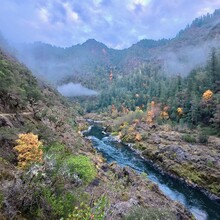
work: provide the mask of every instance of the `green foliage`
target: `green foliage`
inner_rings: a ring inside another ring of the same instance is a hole
[[[68,216],[67,220],[83,220],[81,219],[88,220],[93,220],[91,219],[98,220],[103,220],[105,219],[106,209],[108,205],[108,202],[105,196],[104,196],[95,201],[94,204],[91,206],[89,206],[89,205],[85,203],[81,203],[79,207],[75,207],[72,213],[68,215]]]
[[[57,142],[56,142],[51,145],[44,148],[45,153],[52,154],[54,154],[56,156],[61,156],[58,154],[63,154],[66,150],[65,146]]]
[[[182,140],[187,142],[190,143],[196,143],[196,138],[189,134],[186,134],[182,135]]]
[[[10,57],[6,55],[0,50],[0,79],[1,77],[0,84],[0,93],[4,94],[5,95],[1,97],[10,107],[19,108],[17,107],[22,108],[26,106],[29,101],[37,101],[41,99],[43,99],[43,97],[39,88],[38,85],[36,78],[32,76],[30,71],[24,66],[18,63],[17,61]]]
[[[27,88],[26,92],[27,98],[28,99],[34,99],[36,101],[40,100],[41,98],[42,100],[42,94],[40,90],[36,87],[34,89],[34,86],[31,90],[31,88]]]
[[[70,172],[78,175],[80,179],[82,179],[85,183],[89,183],[90,182],[95,178],[96,174],[96,170],[93,164],[88,157],[84,156],[70,156],[70,157],[66,159],[65,164],[66,162],[67,166],[70,170]]]
[[[204,132],[200,132],[198,136],[198,142],[201,143],[205,143],[203,144],[208,143],[208,138],[209,138]]]
[[[57,143],[55,143],[51,146],[46,148],[45,152],[48,157],[55,161],[55,165],[54,174],[55,175],[60,172],[65,173],[67,173],[72,176],[76,175],[82,180],[84,184],[86,184],[90,182],[95,178],[96,174],[96,169],[94,165],[91,160],[87,157],[82,155],[76,156],[77,155],[72,155],[72,153],[61,144]]]
[[[47,204],[49,205],[53,216],[63,216],[65,214],[64,211],[64,206],[65,204],[63,202],[61,196],[60,198],[57,196],[53,194],[52,193],[50,189],[45,188],[42,193],[43,197],[46,201]]]
[[[220,186],[218,182],[214,182],[209,186],[211,191],[216,194],[218,194],[220,190]]]
[[[72,154],[67,150],[65,146],[57,142],[56,142],[51,145],[47,147],[45,147],[44,152],[47,157],[54,161],[55,170],[54,168],[55,175],[64,165],[65,159],[65,158]]]
[[[50,208],[51,212],[51,215],[55,217],[65,217],[65,219],[68,215],[69,212],[70,214],[73,210],[73,204],[76,203],[77,199],[76,196],[70,193],[67,193],[55,194],[48,188],[44,188],[42,191],[42,198]]]
[[[220,136],[220,131],[214,127],[203,127],[201,132],[205,135],[207,136],[214,135]]]
[[[174,214],[167,210],[160,210],[153,208],[135,207],[125,218],[124,216],[124,220],[159,220],[164,220],[162,219],[171,220],[175,220],[176,218],[176,216]]]
[[[213,161],[209,160],[207,162],[207,166],[211,168],[214,166]]]

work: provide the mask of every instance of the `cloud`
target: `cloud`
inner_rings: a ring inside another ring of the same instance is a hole
[[[49,20],[49,18],[48,20],[49,16],[48,12],[45,8],[41,8],[39,11],[39,16],[43,22],[48,22]]]
[[[82,86],[81,84],[77,84],[70,83],[62,85],[57,88],[60,93],[64,96],[68,97],[83,96],[93,96],[98,95],[98,92],[95,91]]]
[[[78,21],[79,19],[79,15],[72,9],[70,4],[69,2],[65,2],[64,4],[63,2],[63,6],[66,11],[67,19],[69,19],[69,21],[74,23]]]
[[[128,9],[132,11],[136,11],[136,12],[140,11],[145,7],[150,4],[151,0],[130,0],[129,4],[127,6]]]
[[[41,41],[55,45],[64,47],[74,45],[78,43],[82,43],[86,40],[92,38],[104,43],[108,46],[115,48],[123,48],[128,47],[144,37],[151,39],[172,38],[182,29],[194,19],[199,16],[204,15],[208,12],[212,13],[216,8],[220,8],[220,0],[178,0],[127,0],[123,1],[113,0],[86,0],[80,1],[64,0],[38,0],[34,1],[24,0],[18,2],[17,0],[2,0],[0,10],[0,31],[10,40],[21,42],[26,42]]]

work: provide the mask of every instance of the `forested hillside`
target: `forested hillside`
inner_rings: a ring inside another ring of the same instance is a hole
[[[154,102],[154,120],[160,122],[172,120],[174,122],[186,123],[191,126],[200,124],[202,125],[211,126],[217,130],[219,130],[220,120],[219,122],[220,108],[220,55],[219,50],[213,48],[211,53],[209,55],[209,59],[204,67],[202,67],[192,70],[187,77],[182,77],[180,74],[171,76],[166,75],[160,67],[150,64],[142,67],[132,75],[124,76],[120,78],[114,78],[102,86],[106,88],[92,105],[89,101],[86,109],[89,111],[95,110],[110,111],[113,105],[119,112],[123,112],[125,109],[134,111],[137,108],[144,110],[151,110],[151,103]]]

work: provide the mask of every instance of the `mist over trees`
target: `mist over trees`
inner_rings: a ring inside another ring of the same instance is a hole
[[[168,116],[166,121],[171,121],[179,123],[186,123],[192,126],[196,126],[200,124],[204,126],[210,126],[217,130],[219,126],[220,84],[220,54],[219,49],[213,48],[209,55],[209,58],[205,66],[194,69],[185,77],[179,74],[171,76],[164,74],[163,70],[160,65],[157,66],[149,64],[143,66],[133,74],[117,77],[116,73],[112,81],[106,78],[106,89],[102,91],[98,97],[97,102],[90,102],[88,101],[85,107],[87,111],[110,111],[112,105],[114,105],[118,112],[122,112],[124,107],[130,111],[134,111],[137,107],[145,111],[148,110],[148,105],[153,101],[161,113],[165,108]],[[157,120],[161,123],[163,121],[163,117],[158,116]],[[178,108],[181,108],[182,113],[178,114]]]

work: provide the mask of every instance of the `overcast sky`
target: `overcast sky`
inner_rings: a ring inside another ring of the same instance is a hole
[[[172,38],[182,29],[195,18],[208,13],[212,13],[215,9],[220,8],[220,0],[1,0],[0,7],[0,30],[7,39],[19,42],[27,42],[40,41],[63,47],[71,46],[85,41],[92,38],[104,43],[108,46],[114,48],[125,48],[142,39],[151,39]]]

